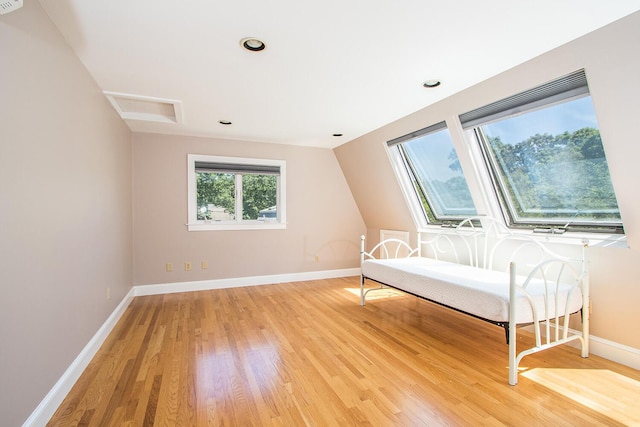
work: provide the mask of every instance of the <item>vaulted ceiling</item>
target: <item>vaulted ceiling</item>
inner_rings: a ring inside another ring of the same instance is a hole
[[[640,9],[639,0],[542,0],[434,1],[330,0],[303,2],[296,0],[253,0],[237,1],[193,0],[182,2],[163,0],[112,0],[108,1],[38,0],[103,91],[123,94],[113,102],[124,114],[131,131],[201,136],[332,148],[371,131]],[[242,38],[257,37],[267,45],[263,51],[248,51],[241,46]],[[425,88],[422,84],[430,79],[442,82],[436,88]]]

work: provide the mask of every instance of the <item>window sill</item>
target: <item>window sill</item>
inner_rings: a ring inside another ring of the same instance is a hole
[[[583,232],[567,232],[563,234],[552,234],[554,235],[533,233],[532,231],[516,231],[514,232],[528,235],[538,239],[544,242],[572,244],[582,245],[585,240],[588,241],[589,246],[594,247],[604,247],[629,248],[627,241],[626,235],[622,234],[593,233]]]
[[[263,230],[286,229],[287,224],[278,222],[265,222],[261,221],[237,223],[227,223],[215,222],[209,221],[211,222],[203,222],[187,224],[188,231],[216,231],[239,230]]]
[[[583,232],[568,232],[561,234],[543,234],[535,233],[531,230],[527,230],[509,229],[514,235],[525,235],[542,242],[565,244],[572,245],[582,245],[585,240],[588,241],[589,246],[594,247],[629,248],[626,235],[622,234],[593,233]],[[417,231],[430,234],[437,233],[448,233],[455,234],[455,228],[449,228],[433,225],[429,225]]]

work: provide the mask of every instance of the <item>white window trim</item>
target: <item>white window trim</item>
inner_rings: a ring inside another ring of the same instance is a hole
[[[401,156],[396,147],[389,147],[387,143],[383,142],[385,152],[386,152],[400,188],[400,190],[411,213],[416,229],[425,229],[429,226],[420,201],[415,191],[412,183],[407,173]]]
[[[229,230],[245,230],[286,229],[286,161],[282,160],[231,157],[195,154],[188,154],[187,175],[187,195],[188,219],[187,223],[188,231]],[[197,187],[195,165],[196,161],[215,163],[246,164],[272,166],[277,166],[281,169],[278,178],[278,196],[277,200],[278,212],[278,219],[262,221],[254,220],[243,220],[239,218],[233,221],[223,221],[197,220],[197,196],[196,198]]]

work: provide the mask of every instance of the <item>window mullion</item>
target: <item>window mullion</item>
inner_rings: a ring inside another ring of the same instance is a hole
[[[236,188],[235,197],[235,204],[236,218],[236,222],[241,222],[243,217],[243,196],[242,198],[243,193],[242,182],[243,184],[242,174],[235,174],[235,190]]]

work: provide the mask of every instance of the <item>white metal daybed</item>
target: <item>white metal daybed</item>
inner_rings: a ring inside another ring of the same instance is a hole
[[[361,305],[365,305],[366,297],[369,292],[388,287],[403,291],[505,328],[509,350],[509,385],[517,384],[518,366],[523,356],[578,339],[582,347],[582,357],[588,357],[589,315],[589,293],[586,254],[587,242],[583,244],[582,259],[576,260],[555,254],[538,241],[528,237],[514,234],[494,220],[482,217],[467,219],[453,229],[446,229],[425,241],[419,232],[417,247],[413,248],[399,239],[384,240],[366,253],[364,235],[361,244]],[[533,325],[536,346],[516,353],[516,329],[517,325]],[[582,332],[569,329],[569,315],[582,312]],[[366,279],[380,283],[381,287],[364,289]],[[501,270],[495,268],[501,260],[507,267]],[[431,257],[422,256],[424,247]],[[377,250],[382,255],[377,258],[373,255]]]

